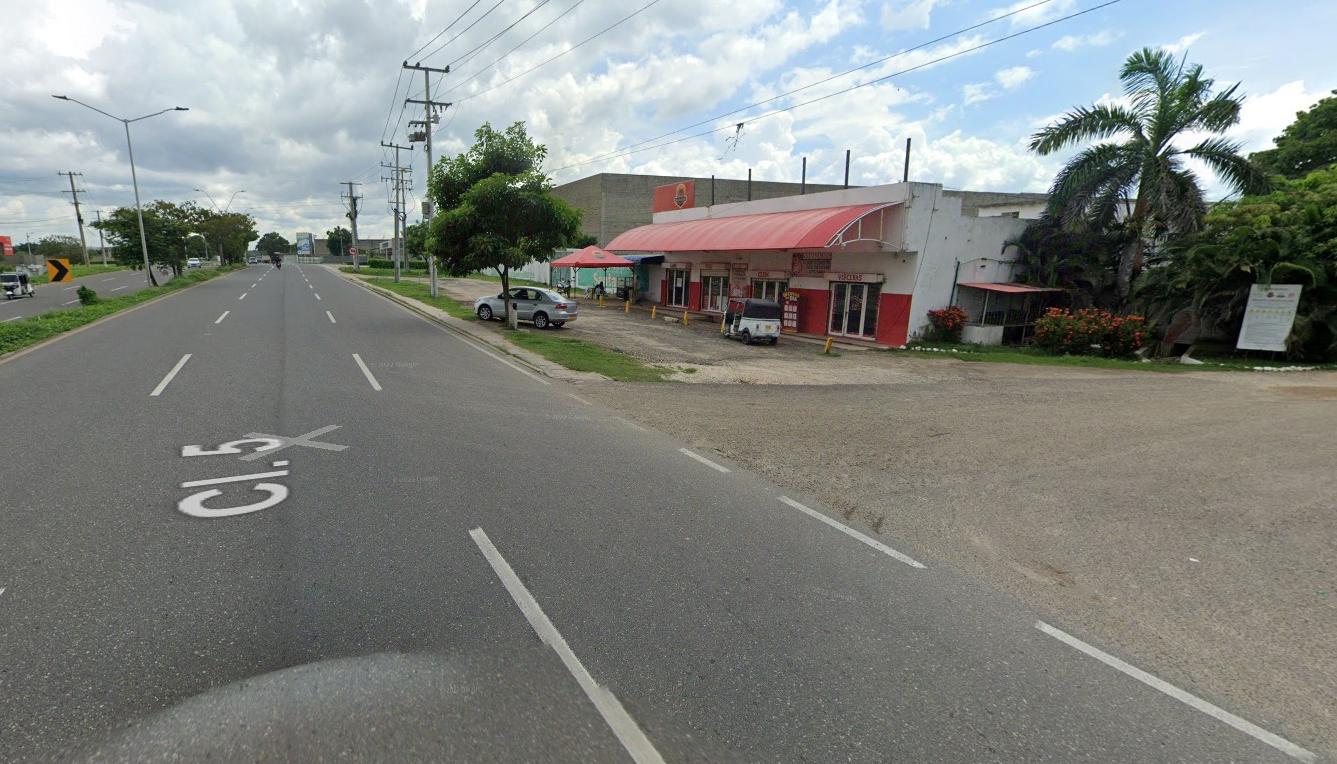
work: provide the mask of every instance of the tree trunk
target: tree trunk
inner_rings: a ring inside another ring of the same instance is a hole
[[[1147,205],[1145,189],[1139,188],[1138,198],[1126,225],[1134,236],[1133,240],[1123,248],[1118,266],[1117,279],[1117,289],[1121,303],[1127,304],[1131,291],[1131,284],[1140,272],[1142,268],[1145,249],[1144,226]]]
[[[497,269],[501,278],[503,290],[505,311],[505,321],[507,326],[512,329],[518,329],[518,318],[515,311],[509,291],[509,270],[508,266],[503,266]]]

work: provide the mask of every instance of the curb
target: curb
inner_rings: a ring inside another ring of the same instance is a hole
[[[405,297],[394,292],[368,283],[353,274],[347,274],[336,270],[335,273],[353,284],[392,301],[404,308],[466,339],[502,353],[534,372],[548,378],[570,381],[594,379],[607,380],[605,376],[594,373],[566,370],[569,374],[557,375],[552,373],[550,369],[536,363],[525,355],[520,355],[504,341],[498,342],[494,338],[469,331],[452,323],[459,320],[447,314],[448,321],[423,309],[439,310],[422,304],[412,298]],[[558,364],[544,359],[544,363],[551,363],[555,367],[565,369]]]

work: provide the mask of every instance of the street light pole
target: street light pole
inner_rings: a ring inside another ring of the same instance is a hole
[[[136,207],[141,244],[141,249],[146,278],[149,286],[157,286],[156,282],[153,277],[148,255],[146,236],[139,193],[129,124],[163,114],[169,111],[189,111],[187,107],[175,107],[162,110],[154,113],[131,119],[124,118],[115,116],[90,105],[66,96],[53,94],[53,98],[76,103],[122,123],[124,127],[127,141],[128,154],[131,167]]]

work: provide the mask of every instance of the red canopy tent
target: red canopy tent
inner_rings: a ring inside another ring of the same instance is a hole
[[[605,272],[605,282],[607,278],[607,269],[614,267],[634,267],[634,262],[594,245],[591,245],[551,262],[550,266],[575,269],[584,268],[602,268]],[[575,280],[574,275],[570,282],[574,284]]]

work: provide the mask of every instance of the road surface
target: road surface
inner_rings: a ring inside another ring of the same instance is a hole
[[[815,503],[593,406],[574,387],[543,378],[317,266],[231,273],[0,364],[0,386],[25,427],[8,438],[31,472],[5,480],[0,534],[0,760],[87,759],[109,761],[296,759],[524,761],[1311,761],[1273,720],[1245,720],[1143,674],[995,592],[891,540],[851,536]],[[101,396],[86,396],[88,378],[98,378]]]
[[[49,311],[78,306],[77,290],[79,286],[86,285],[104,298],[116,297],[139,291],[148,285],[142,270],[124,270],[101,273],[80,278],[68,283],[34,284],[35,297],[4,300],[0,295],[0,322],[29,317]],[[171,275],[154,271],[160,285],[171,279]]]

